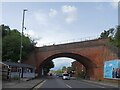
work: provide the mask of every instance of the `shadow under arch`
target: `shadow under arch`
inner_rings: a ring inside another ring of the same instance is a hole
[[[74,59],[84,65],[86,69],[86,72],[85,79],[90,79],[95,78],[95,68],[97,68],[97,65],[93,62],[95,61],[93,61],[88,58],[78,54],[72,53],[68,53],[65,52],[61,53],[55,54],[45,59],[39,66],[39,72],[40,70],[39,75],[40,76],[42,76],[42,68],[46,62],[52,60],[56,58],[62,57],[66,57]]]
[[[52,60],[56,58],[63,57],[71,58],[74,59],[82,64],[87,68],[95,68],[98,66],[93,62],[91,62],[93,61],[81,55],[73,53],[57,53],[59,54],[55,54],[49,57],[43,61],[40,65],[40,67],[44,66],[44,64],[48,61]]]

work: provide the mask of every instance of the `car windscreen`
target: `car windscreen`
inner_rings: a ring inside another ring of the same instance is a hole
[[[69,74],[63,74],[63,76],[69,76]]]

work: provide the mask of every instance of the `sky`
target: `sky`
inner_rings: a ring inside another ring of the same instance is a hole
[[[53,61],[55,64],[54,63],[55,67],[50,69],[53,70],[57,70],[62,69],[63,65],[64,66],[68,67],[72,65],[72,62],[76,61],[75,60],[70,58],[62,57],[54,59],[53,60]]]
[[[99,36],[102,31],[107,30],[110,28],[116,27],[117,24],[118,26],[118,8],[117,3],[113,2],[2,2],[2,24],[4,24],[10,26],[11,29],[18,29],[21,33],[21,27],[22,19],[23,9],[27,9],[28,11],[25,12],[25,24],[26,30],[24,30],[24,34],[26,34],[30,35],[33,40],[34,38],[36,42],[37,40],[37,45],[35,46],[39,47],[45,45],[53,44],[58,44],[70,42],[83,40],[87,38],[95,38]],[[68,61],[71,62],[74,60],[67,58],[69,59],[63,58],[57,58],[64,61],[61,62],[57,61],[58,60],[54,60],[55,66],[58,66],[54,68],[60,68],[59,66],[63,65],[62,63],[64,62],[65,63],[63,64],[68,66],[72,64],[68,63]],[[118,1],[116,0],[111,0],[114,1]]]

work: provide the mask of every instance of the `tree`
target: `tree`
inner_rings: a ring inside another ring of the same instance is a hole
[[[67,70],[69,73],[73,71],[73,68],[71,67],[67,67]]]
[[[115,32],[114,41],[113,39],[115,46],[116,46],[120,48],[120,25],[118,25],[116,29],[116,34]]]
[[[57,74],[62,74],[63,73],[61,69],[57,70],[54,72]]]
[[[115,28],[110,28],[110,29],[106,31],[105,29],[104,32],[101,33],[100,38],[110,38],[110,42],[109,43],[119,48],[120,48],[120,25],[119,25]]]
[[[2,31],[2,46],[3,44],[2,51],[3,51],[2,54],[2,60],[5,61],[9,59],[14,62],[17,62],[19,60],[20,54],[21,39],[21,33],[16,29],[11,30],[9,27],[10,26],[1,25],[0,27],[0,31]],[[23,46],[22,51],[23,49],[22,54],[22,59],[25,59],[28,53],[32,51],[33,49],[34,51],[35,45],[36,44],[32,39],[31,41],[30,37],[23,35]]]
[[[62,68],[62,72],[63,72],[67,70],[66,66],[63,66]]]
[[[54,67],[54,65],[53,61],[49,61],[45,62],[45,63],[43,67],[44,73],[46,76],[47,74],[50,70],[50,69]]]
[[[3,37],[9,34],[10,33],[10,29],[9,26],[5,26],[3,23],[0,27],[0,31],[2,32],[2,37]]]
[[[104,32],[101,33],[100,38],[106,38],[110,37],[111,38],[112,37],[114,33],[112,32],[114,32],[114,28],[110,28],[110,29],[106,31],[105,29]]]

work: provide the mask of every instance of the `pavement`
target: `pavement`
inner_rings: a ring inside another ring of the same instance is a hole
[[[75,80],[79,80],[85,82],[96,84],[104,85],[111,86],[116,88],[120,86],[120,83],[116,82],[101,81],[92,80],[88,80],[80,78],[73,77],[70,79]]]
[[[95,84],[104,85],[110,86],[113,87],[118,88],[120,85],[119,86],[120,83],[115,82],[117,83],[111,82],[101,81],[89,80],[81,79],[77,79],[83,81],[83,82],[87,82]]]
[[[28,90],[30,90],[35,87],[35,86],[43,81],[43,79],[39,78],[34,78],[36,79],[26,80],[21,80],[19,83],[19,80],[16,80],[12,81],[14,80],[10,81],[3,81],[2,84],[2,90],[6,90],[10,88],[15,89],[16,90],[17,88],[23,90],[23,89]]]

